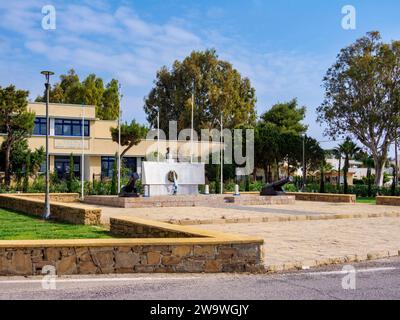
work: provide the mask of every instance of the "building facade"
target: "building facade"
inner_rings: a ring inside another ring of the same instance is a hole
[[[115,156],[118,151],[118,144],[111,139],[110,128],[117,128],[119,122],[96,119],[95,106],[63,104],[49,104],[49,139],[50,171],[55,173],[61,178],[69,173],[70,159],[72,154],[74,163],[73,170],[76,177],[81,177],[83,169],[84,180],[88,180],[110,178],[113,172]],[[122,161],[125,172],[130,173],[136,172],[141,174],[141,164],[147,155],[159,150],[160,158],[166,154],[166,148],[170,147],[170,151],[176,158],[178,153],[188,154],[190,148],[187,141],[180,141],[170,144],[165,141],[158,143],[154,140],[148,140],[144,139],[137,145],[131,148],[125,155]],[[27,108],[35,113],[35,124],[33,133],[28,139],[28,143],[31,150],[45,146],[46,132],[46,105],[42,103],[29,103]],[[196,143],[194,150],[197,156],[204,153],[208,154],[210,150],[208,144],[205,149],[201,143]],[[217,150],[219,145],[210,144]],[[121,152],[126,148],[121,146]],[[0,143],[2,139],[0,134]]]

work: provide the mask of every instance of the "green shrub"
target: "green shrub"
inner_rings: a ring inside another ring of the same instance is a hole
[[[260,181],[253,181],[249,183],[249,191],[252,192],[261,192],[262,188],[264,187],[264,183]]]
[[[286,184],[283,189],[284,189],[285,192],[297,192],[300,190],[293,184]]]
[[[233,192],[235,191],[235,187],[236,183],[233,181],[228,181],[224,183],[224,191],[227,192]]]
[[[33,180],[32,184],[29,185],[27,190],[28,190],[29,193],[41,193],[45,192],[45,177],[44,175],[40,175],[35,179]]]
[[[109,181],[102,182],[96,181],[93,182],[92,194],[95,195],[111,195],[111,184],[113,184]]]
[[[217,186],[216,188],[217,183],[214,181],[210,181],[209,185],[209,189],[210,193],[211,193],[215,194],[217,190]]]

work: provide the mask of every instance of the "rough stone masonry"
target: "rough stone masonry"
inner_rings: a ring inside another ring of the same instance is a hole
[[[82,247],[46,247],[0,248],[0,275],[40,275],[44,266],[50,265],[55,267],[58,275],[89,274],[132,273],[161,273],[174,272],[189,273],[240,272],[257,272],[263,270],[262,253],[261,246],[254,244],[219,244],[214,245],[148,245],[126,246]]]

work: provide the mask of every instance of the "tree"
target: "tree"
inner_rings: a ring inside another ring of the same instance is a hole
[[[38,148],[34,151],[29,150],[27,139],[23,139],[13,144],[10,154],[10,171],[15,177],[17,184],[17,189],[20,189],[21,181],[23,179],[22,191],[26,192],[28,186],[29,178],[34,175],[36,175],[45,159],[45,152],[43,147]],[[0,170],[4,170],[5,148],[3,143],[0,150]]]
[[[288,165],[288,177],[291,173],[290,166],[297,167],[302,163],[303,153],[303,137],[291,131],[282,132],[280,127],[271,122],[259,121],[255,129],[255,166],[264,169],[265,177],[268,182],[279,179],[279,164],[286,161]],[[317,141],[311,137],[305,136],[305,154],[306,166],[305,170],[318,170],[320,163],[324,157],[324,152]],[[272,168],[277,169],[274,175]]]
[[[394,164],[390,167],[392,167],[393,177],[392,176],[391,192],[391,196],[395,196],[396,194],[396,181],[395,177],[396,171],[396,165]]]
[[[126,146],[120,156],[121,160],[127,152],[134,146],[140,143],[140,141],[146,137],[148,131],[148,127],[138,124],[135,120],[131,120],[133,121],[129,124],[126,123],[121,125],[121,140],[120,142],[121,146]],[[119,142],[119,132],[118,128],[110,128],[111,136],[113,141],[117,143]]]
[[[169,133],[169,121],[175,119],[178,123],[178,131],[191,127],[191,120],[192,93],[194,95],[194,130],[218,128],[221,111],[225,128],[234,128],[240,125],[254,124],[256,119],[255,104],[255,91],[248,78],[243,78],[237,70],[228,62],[219,60],[215,50],[208,50],[199,52],[194,51],[181,62],[175,61],[170,71],[164,66],[157,74],[154,87],[146,97],[144,109],[147,115],[147,119],[153,128],[157,126],[157,114],[160,110],[160,128]]]
[[[286,133],[290,133],[299,135],[304,134],[307,130],[308,126],[301,123],[304,120],[306,112],[305,106],[298,108],[297,98],[290,101],[285,103],[280,103],[273,105],[271,109],[264,113],[261,118],[264,122],[273,124],[279,128],[280,132]]]
[[[118,169],[117,165],[118,161],[118,157],[117,153],[116,153],[114,158],[112,175],[111,186],[111,191],[110,191],[112,195],[116,195],[118,192]]]
[[[95,74],[90,74],[82,83],[82,87],[83,103],[86,105],[92,105],[96,106],[96,115],[99,115],[99,108],[101,108],[103,103],[104,85],[102,79],[97,77]]]
[[[368,188],[368,189],[367,193],[368,197],[372,197],[372,168],[374,168],[374,161],[372,156],[367,153],[363,151],[360,151],[357,155],[356,153],[355,159],[362,162],[363,166],[367,168],[367,175],[366,180]]]
[[[68,173],[67,182],[68,191],[71,192],[72,192],[72,186],[75,179],[74,166],[74,157],[72,153],[71,153],[69,157],[69,169]]]
[[[273,145],[272,149],[275,152],[274,159],[276,170],[276,178],[279,178],[279,163],[285,161],[287,164],[287,175],[291,175],[291,167],[296,168],[302,159],[302,139],[301,135],[307,131],[307,126],[303,125],[302,122],[305,118],[306,108],[304,107],[299,108],[297,104],[297,100],[295,99],[288,102],[275,104],[266,112],[261,117],[260,124],[269,130],[269,137],[264,137],[260,136],[260,146],[256,148],[261,152],[266,149],[260,147],[266,143]],[[260,155],[262,160],[263,155]]]
[[[384,169],[390,144],[394,141],[395,133],[399,128],[400,108],[400,41],[394,41],[389,44],[382,42],[379,32],[371,32],[346,48],[342,49],[338,56],[337,61],[328,71],[323,81],[323,86],[325,90],[325,98],[322,104],[318,107],[319,121],[327,124],[326,134],[335,137],[342,135],[349,134],[353,136],[363,144],[370,152],[374,159],[376,172],[375,184],[382,187]]]
[[[321,160],[320,165],[320,193],[325,193],[325,173],[331,171],[333,168],[331,164],[326,161],[325,156],[324,159]]]
[[[349,170],[350,164],[350,160],[354,158],[361,149],[352,141],[350,137],[347,137],[345,141],[341,144],[339,146],[340,153],[344,155],[344,159],[345,161],[343,169],[344,179],[344,194],[348,194],[348,182],[347,178]]]
[[[31,159],[30,158],[30,153],[28,153],[26,157],[25,172],[25,174],[23,184],[23,192],[28,192],[29,184],[29,178],[31,169],[30,166]]]
[[[337,147],[330,151],[336,160],[338,160],[338,175],[337,188],[339,191],[340,193],[341,179],[341,170],[342,154],[340,148],[341,147]]]
[[[6,188],[9,189],[11,181],[10,158],[12,147],[32,133],[34,126],[35,114],[27,110],[28,99],[29,91],[20,90],[16,90],[15,86],[11,85],[9,87],[3,88],[0,87],[0,131],[5,133],[5,139],[3,142],[3,146],[5,154],[4,159],[5,181]]]
[[[118,120],[120,104],[120,91],[118,80],[112,79],[105,87],[102,79],[94,74],[90,74],[81,82],[79,77],[72,68],[66,75],[60,75],[60,83],[55,83],[49,94],[50,98],[50,102],[55,103],[77,104],[92,105],[96,106],[96,115],[99,119],[106,120]],[[36,98],[36,102],[45,102],[45,92],[44,95]]]
[[[321,164],[321,162],[325,160],[325,152],[321,147],[318,141],[315,139],[311,137],[307,136],[305,136],[305,168],[306,172],[305,176],[307,177],[307,172],[310,171],[315,171],[319,169]]]
[[[28,148],[28,144],[26,138],[13,144],[10,154],[10,168],[11,176],[14,176],[16,184],[16,189],[21,191],[21,182],[25,175],[27,158],[29,154],[30,150]],[[1,153],[1,158],[0,160],[2,163],[5,158],[5,150],[6,149],[2,148]]]
[[[102,119],[118,119],[119,115],[120,103],[121,96],[119,90],[120,90],[118,80],[113,79],[107,84],[103,94],[103,103],[97,110],[98,117]]]
[[[255,129],[255,144],[254,148],[255,166],[259,168],[263,168],[265,176],[267,182],[271,182],[273,179],[271,167],[275,165],[278,160],[280,154],[279,150],[280,140],[280,133],[278,128],[270,123],[266,123],[261,120],[257,125]]]

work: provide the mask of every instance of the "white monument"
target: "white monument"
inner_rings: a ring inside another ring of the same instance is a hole
[[[142,186],[148,186],[148,196],[175,195],[199,195],[198,186],[205,184],[205,167],[204,163],[175,162],[168,151],[166,162],[160,162],[146,161],[142,162]]]

